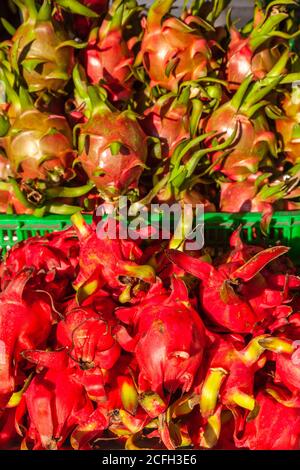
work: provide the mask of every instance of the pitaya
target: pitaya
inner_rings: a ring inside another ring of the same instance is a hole
[[[285,113],[283,117],[278,116],[275,122],[276,129],[283,142],[283,149],[287,160],[294,164],[299,163],[300,147],[300,86],[296,86],[293,90],[291,94],[287,93],[282,103],[282,107]]]
[[[159,138],[161,143],[161,157],[170,159],[177,145],[182,141],[190,138],[190,125],[189,114],[190,110],[189,101],[189,89],[186,89],[188,93],[184,93],[178,97],[175,95],[168,95],[163,96],[151,107],[144,112],[144,119],[141,120],[141,125],[147,135],[154,137]]]
[[[104,285],[119,294],[124,293],[130,298],[130,291],[127,290],[138,280],[146,282],[151,284],[155,282],[155,273],[153,268],[149,265],[140,265],[139,261],[142,257],[142,253],[136,243],[130,240],[125,240],[111,237],[104,232],[101,237],[97,237],[96,228],[88,226],[81,215],[78,213],[71,217],[74,224],[80,241],[80,250],[79,263],[80,271],[74,283],[74,287],[78,290],[78,294],[80,298],[90,295],[98,290]]]
[[[91,402],[88,398],[82,385],[73,380],[72,375],[72,369],[67,368],[67,362],[52,361],[51,353],[45,353],[41,352],[37,354],[33,351],[26,351],[23,355],[29,361],[39,364],[39,370],[44,369],[33,378],[23,397],[23,406],[28,413],[28,424],[23,423],[22,429],[27,428],[26,433],[24,438],[27,445],[32,445],[34,449],[46,449],[51,450],[60,448],[77,424],[86,420],[93,411],[93,406]],[[19,417],[20,425],[22,420],[20,415]]]
[[[271,4],[275,8],[268,7],[265,13],[256,5],[253,26],[250,33],[244,37],[233,25],[230,29],[230,42],[227,56],[226,71],[227,79],[233,89],[238,87],[244,80],[247,76],[252,75],[257,80],[264,78],[267,74],[279,60],[282,54],[280,47],[287,47],[288,34],[283,32],[284,24],[289,18],[288,12],[281,12],[276,9],[275,2]]]
[[[67,347],[71,358],[78,363],[82,369],[91,369],[97,367],[104,369],[109,369],[115,364],[119,357],[120,353],[120,349],[112,335],[112,328],[114,325],[113,317],[109,318],[105,313],[95,312],[89,307],[81,308],[77,307],[68,312],[65,319],[59,323],[57,331],[58,340],[61,345]]]
[[[209,70],[214,67],[211,50],[208,42],[203,35],[194,17],[190,16],[183,21],[172,16],[165,18],[175,0],[156,0],[151,6],[149,10],[147,19],[143,19],[142,25],[144,29],[144,34],[141,46],[141,54],[144,66],[151,80],[151,87],[158,85],[163,88],[176,92],[180,83],[184,81],[194,80],[207,75]]]
[[[1,355],[0,378],[0,406],[4,408],[13,393],[18,382],[18,364],[21,360],[21,353],[26,349],[44,346],[50,333],[53,320],[52,315],[52,308],[47,295],[37,292],[33,289],[27,289],[27,285],[32,274],[32,270],[27,269],[19,272],[0,295],[1,301],[0,328],[0,343]]]

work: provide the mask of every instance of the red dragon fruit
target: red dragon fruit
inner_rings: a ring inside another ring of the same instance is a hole
[[[267,8],[265,15],[260,8],[256,8],[256,13],[254,17],[254,21],[253,28],[248,36],[244,37],[233,25],[230,29],[230,42],[227,56],[226,69],[227,80],[232,88],[238,87],[248,75],[252,75],[257,80],[264,78],[267,74],[279,60],[281,56],[280,46],[284,47],[287,42],[282,39],[278,41],[276,35],[280,38],[284,38],[283,27],[283,22],[289,18],[289,14]],[[281,29],[276,30],[276,26]]]
[[[0,412],[0,450],[15,450],[19,445],[20,438],[17,433],[15,423],[15,408],[8,408]]]
[[[81,308],[77,307],[68,312],[66,318],[59,323],[57,331],[58,340],[61,345],[67,347],[70,355],[73,360],[79,363],[82,369],[91,369],[97,367],[104,369],[109,369],[115,364],[119,357],[120,353],[120,349],[112,335],[112,328],[114,325],[113,317],[109,318],[105,313],[95,312],[89,307]]]
[[[66,168],[70,167],[73,158],[72,141],[71,132],[66,120],[63,116],[53,115],[42,113],[35,109],[24,112],[16,119],[9,133],[9,139],[7,147],[7,154],[13,171],[24,179],[34,178],[43,179],[47,178],[55,183],[59,182]]]
[[[12,184],[5,181],[0,181],[0,213],[21,214],[31,214],[34,212],[34,208],[23,204],[23,201],[17,198]]]
[[[200,318],[194,309],[190,306],[186,288],[183,282],[178,279],[174,279],[171,293],[167,292],[160,283],[154,285],[143,300],[136,306],[117,310],[116,314],[121,321],[134,327],[132,339],[124,327],[119,327],[117,338],[125,350],[134,351],[140,369],[139,380],[139,389],[146,391],[151,390],[163,396],[163,389],[168,390],[169,393],[173,393],[179,388],[186,392],[191,389],[195,375],[200,366],[205,345],[205,330]]]
[[[223,212],[258,212],[262,213],[260,226],[263,233],[267,233],[272,216],[275,210],[282,210],[284,204],[282,200],[288,192],[288,185],[282,181],[277,181],[269,183],[268,178],[268,174],[264,175],[259,173],[251,175],[243,181],[236,181],[220,182],[221,193],[220,194],[220,210]]]
[[[167,14],[174,1],[172,0],[156,0],[151,6],[149,10],[147,19],[143,19],[142,25],[144,29],[144,34],[141,46],[141,54],[144,66],[151,80],[151,87],[158,85],[168,90],[176,92],[180,82],[191,80],[196,80],[201,77],[206,76],[208,71],[213,67],[212,55],[209,44],[203,35],[199,27],[192,16],[186,18],[182,21],[172,16],[164,18]]]
[[[283,385],[289,389],[294,395],[298,396],[300,381],[300,371],[299,348],[297,341],[297,339],[293,342],[290,338],[286,338],[282,335],[279,337],[271,338],[265,338],[260,341],[261,345],[268,350],[273,352],[276,365],[276,371],[274,379],[274,382]],[[297,334],[293,334],[294,338],[298,338]]]
[[[72,16],[73,25],[73,29],[77,36],[84,39],[88,36],[93,26],[93,17],[92,12],[95,12],[95,16],[102,16],[106,13],[108,6],[108,0],[81,0],[81,4],[89,9],[89,13],[84,9],[80,14]],[[73,7],[74,14],[75,12]]]
[[[19,272],[0,295],[1,301],[0,330],[1,363],[0,374],[0,404],[3,408],[7,403],[15,390],[15,387],[18,382],[18,364],[21,359],[20,355],[25,349],[44,346],[50,333],[52,322],[52,310],[49,304],[49,298],[41,293],[35,292],[32,287],[28,290],[27,285],[32,275],[32,270],[27,270]]]
[[[219,107],[209,116],[204,127],[206,132],[218,132],[220,136],[218,139],[219,142],[231,136],[236,129],[237,135],[232,144],[227,150],[227,157],[223,158],[221,162],[217,163],[222,157],[223,152],[213,152],[212,158],[216,165],[215,168],[221,170],[223,174],[235,181],[242,181],[252,174],[256,174],[259,165],[269,153],[276,156],[276,142],[274,133],[270,129],[267,120],[262,110],[255,105],[261,96],[267,94],[274,85],[280,81],[280,78],[273,78],[272,84],[263,86],[257,82],[249,92],[249,87],[252,80],[252,75],[243,82],[232,99]],[[206,140],[212,143],[212,138]]]
[[[46,91],[53,93],[62,91],[69,80],[71,75],[74,63],[74,44],[76,47],[76,42],[70,40],[61,23],[57,22],[51,15],[52,6],[49,0],[45,0],[39,10],[35,0],[28,0],[22,5],[19,1],[18,3],[21,7],[22,14],[25,20],[16,31],[12,39],[12,45],[10,55],[11,62],[16,71],[18,71],[26,83],[30,92],[39,93]]]
[[[116,111],[111,111],[107,104],[99,100],[99,96],[95,88],[89,88],[89,95],[92,96],[93,107],[90,118],[87,122],[79,126],[79,137],[78,141],[79,149],[79,160],[88,176],[95,184],[102,196],[106,199],[114,199],[131,189],[137,188],[140,176],[145,165],[147,154],[146,136],[140,127],[133,113],[127,110],[122,112]]]
[[[27,360],[39,364],[39,370],[43,369],[32,380],[22,399],[23,401],[22,405],[28,413],[28,424],[22,422],[21,416],[19,416],[19,428],[22,423],[22,429],[27,429],[24,439],[27,445],[32,446],[34,450],[41,449],[48,449],[48,450],[60,448],[76,425],[87,418],[93,411],[92,404],[86,395],[83,387],[72,379],[72,371],[67,367],[67,363],[60,363],[51,359],[51,353],[44,352],[26,351],[23,355]]]
[[[286,288],[277,288],[273,286],[268,287],[268,274],[261,272],[269,263],[288,251],[287,247],[277,246],[260,252],[245,263],[237,262],[231,262],[219,265],[217,268],[206,262],[198,260],[178,251],[171,251],[169,255],[171,260],[177,265],[201,280],[200,294],[201,302],[205,312],[218,324],[233,332],[247,333],[253,331],[260,322],[272,319],[272,315],[276,313],[275,307],[279,307],[284,302],[288,301],[288,293]]]
[[[131,95],[134,80],[132,70],[134,59],[131,43],[126,41],[123,36],[122,27],[124,7],[123,1],[116,0],[112,5],[106,19],[103,22],[97,33],[93,30],[87,47],[84,52],[84,57],[85,69],[88,77],[92,84],[97,84],[101,82],[103,87],[107,89],[109,96],[113,101],[128,100]]]
[[[256,397],[256,401],[258,405],[258,414],[254,417],[246,421],[244,430],[241,435],[235,437],[235,443],[237,447],[248,448],[252,450],[295,450],[299,449],[300,441],[300,408],[292,407],[288,407],[278,402],[267,393],[261,389]]]
[[[267,174],[263,180],[264,175],[258,173],[249,176],[248,178],[243,181],[238,182],[234,181],[226,182],[221,182],[220,207],[221,211],[226,212],[253,212],[272,213],[274,204],[285,195],[285,183],[278,183],[268,184]]]

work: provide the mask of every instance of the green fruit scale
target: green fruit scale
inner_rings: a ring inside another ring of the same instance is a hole
[[[205,246],[212,248],[217,252],[221,252],[229,246],[229,238],[233,230],[242,225],[242,237],[245,242],[252,244],[272,245],[277,244],[281,244],[291,247],[290,254],[295,263],[300,264],[300,211],[291,211],[289,212],[275,212],[272,218],[269,228],[267,236],[263,235],[260,229],[261,213],[223,213],[213,212],[204,214],[204,224]],[[71,225],[70,217],[59,215],[47,215],[41,218],[27,215],[0,215],[0,246],[2,250],[2,255],[16,243],[37,235],[42,235],[67,228]],[[84,215],[85,219],[89,223],[93,220],[91,215]],[[155,220],[157,223],[157,216]]]

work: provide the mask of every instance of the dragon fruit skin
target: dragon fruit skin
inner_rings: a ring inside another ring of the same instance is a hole
[[[251,420],[247,421],[241,437],[235,437],[235,443],[237,447],[248,448],[252,450],[295,450],[299,449],[300,443],[300,408],[291,407],[287,407],[277,401],[261,389],[256,397],[256,401],[258,405],[259,409],[257,416]]]
[[[19,444],[20,438],[17,433],[15,424],[15,420],[16,410],[13,408],[7,408],[0,412],[0,450],[13,450],[18,448]]]
[[[222,212],[263,212],[272,210],[272,204],[266,201],[260,200],[258,193],[258,189],[255,185],[253,180],[250,176],[247,180],[236,182],[238,181],[221,183],[220,208]]]
[[[79,15],[73,15],[73,29],[78,37],[85,39],[89,35],[92,25],[92,19],[85,16]],[[108,0],[82,0],[83,5],[87,6],[89,8],[99,15],[103,15],[107,11],[108,5]]]
[[[227,56],[226,71],[227,80],[229,81],[231,88],[237,88],[243,81],[246,77],[252,74],[257,81],[265,77],[266,75],[278,61],[281,55],[279,49],[275,47],[272,48],[267,46],[258,51],[252,50],[250,42],[250,38],[243,38],[241,34],[235,28],[231,28],[230,33],[231,37]]]
[[[2,355],[2,360],[0,372],[0,403],[2,407],[6,405],[14,391],[17,377],[15,375],[18,371],[17,364],[22,359],[20,355],[25,349],[43,346],[47,340],[51,330],[52,321],[52,310],[49,304],[44,300],[44,296],[30,289],[30,297],[26,291],[26,286],[32,274],[31,270],[25,270],[19,272],[0,295],[1,301],[0,330],[0,340]]]
[[[147,295],[139,305],[135,307],[120,309],[116,311],[118,318],[125,323],[133,325],[134,335],[130,342],[129,336],[123,333],[124,327],[120,328],[117,337],[122,347],[134,350],[140,370],[139,381],[140,389],[146,391],[150,389],[162,395],[164,388],[173,394],[179,387],[184,391],[189,391],[193,383],[194,377],[201,363],[203,351],[205,344],[205,329],[199,316],[189,303],[186,288],[182,281],[175,279],[173,283],[172,293],[170,294],[163,289],[161,285],[154,285]],[[127,341],[122,339],[127,336]]]
[[[254,381],[256,372],[264,366],[266,362],[266,357],[262,356],[264,349],[260,344],[259,340],[264,339],[265,335],[254,337],[246,346],[243,340],[238,341],[228,335],[220,337],[216,336],[215,340],[208,351],[208,369],[203,383],[201,387],[200,398],[200,405],[201,413],[204,418],[208,418],[218,412],[218,406],[222,406],[224,409],[228,408],[232,410],[237,407],[253,410],[255,406],[254,391]]]
[[[103,369],[108,369],[114,366],[120,355],[120,348],[111,334],[111,330],[114,325],[113,317],[109,318],[101,318],[101,314],[95,312],[90,308],[86,307],[84,308],[76,308],[68,312],[65,320],[61,321],[58,326],[57,333],[58,343],[63,346],[67,347],[73,360],[79,362],[81,369],[88,369],[96,367]]]
[[[293,34],[289,35],[288,33],[284,32],[288,27],[287,23],[292,13],[287,11],[280,10],[276,5],[270,5],[263,9],[261,4],[255,4],[254,11],[252,28],[245,35],[238,31],[234,25],[231,25],[229,32],[230,38],[226,60],[226,79],[228,80],[230,88],[234,89],[238,87],[248,75],[252,75],[255,80],[261,80],[267,75],[280,60],[283,50],[288,47],[288,39],[293,37]],[[286,68],[282,71],[286,74]]]

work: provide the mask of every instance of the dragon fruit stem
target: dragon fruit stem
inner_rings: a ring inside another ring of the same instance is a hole
[[[210,368],[207,374],[202,387],[200,398],[200,407],[201,413],[203,417],[208,417],[213,414],[216,407],[217,402],[220,389],[223,382],[225,378],[228,373],[225,369],[221,368]]]
[[[162,18],[168,13],[170,9],[174,2],[174,0],[155,0],[151,6],[148,13],[148,23],[149,29],[152,29],[160,26]]]

